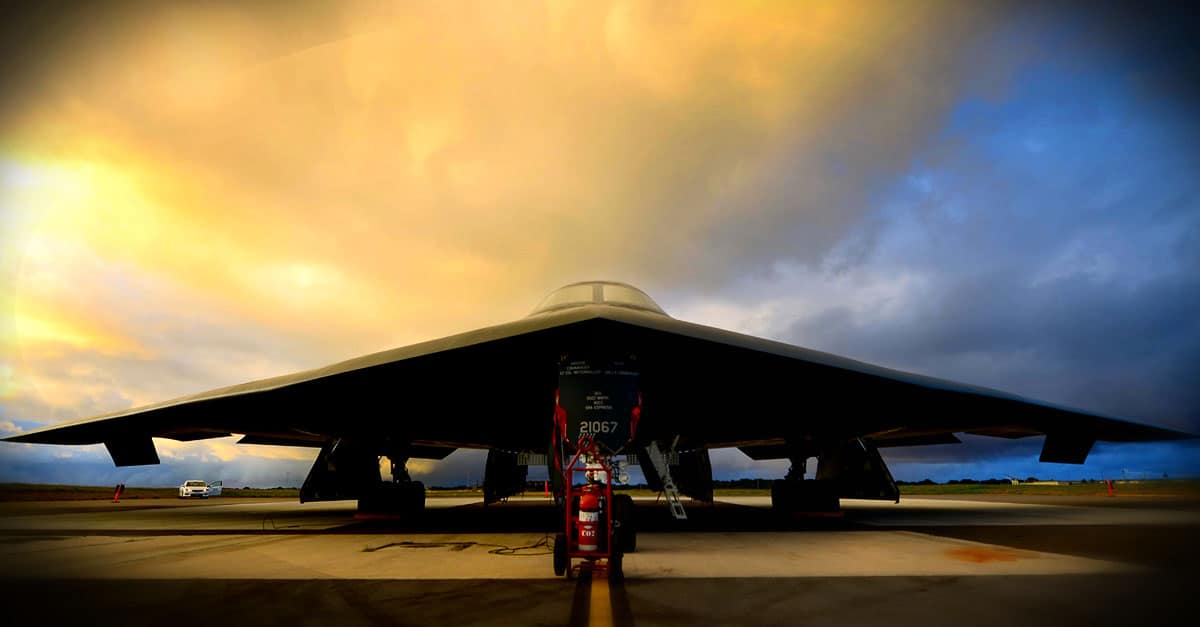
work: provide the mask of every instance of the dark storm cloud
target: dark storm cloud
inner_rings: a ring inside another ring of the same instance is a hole
[[[1010,276],[985,273],[949,281],[912,302],[905,318],[858,323],[853,312],[838,307],[797,323],[793,335],[819,341],[819,348],[928,374],[983,384],[1083,408],[1195,431],[1200,427],[1200,392],[1194,384],[1200,361],[1200,276],[1175,276],[1159,279],[1128,289],[1076,277],[1055,280],[1033,287]]]
[[[907,296],[902,312],[890,317],[864,316],[839,305],[796,323],[786,336],[818,343],[820,347],[923,372],[1005,388],[1036,397],[1196,430],[1200,425],[1200,394],[1193,382],[1200,359],[1200,269],[1193,244],[1200,221],[1200,184],[1189,174],[1195,165],[1187,146],[1171,133],[1172,118],[1145,119],[1118,79],[1115,86],[1101,75],[1065,77],[1040,69],[1025,77],[1012,104],[964,106],[949,130],[970,138],[919,166],[899,197],[869,228],[882,234],[864,266],[883,275],[907,272],[922,278]]]
[[[122,146],[165,189],[171,179],[194,181],[206,194],[163,193],[162,205],[203,218],[138,241],[93,239],[102,254],[122,251],[134,266],[226,297],[226,305],[117,294],[93,269],[67,273],[70,296],[47,310],[117,312],[111,325],[153,354],[89,355],[77,351],[48,356],[37,373],[84,398],[74,407],[49,408],[28,396],[5,398],[0,417],[76,417],[136,400],[149,401],[348,357],[348,327],[364,328],[355,345],[386,349],[397,327],[420,339],[498,321],[487,316],[519,310],[554,284],[603,274],[640,283],[663,301],[725,299],[743,308],[815,287],[827,294],[758,314],[777,338],[894,366],[1178,427],[1197,428],[1199,240],[1192,91],[1194,41],[1186,21],[1166,14],[986,3],[841,5],[823,26],[805,10],[739,14],[713,2],[693,12],[582,3],[564,16],[533,9],[517,30],[497,27],[512,11],[473,21],[432,4],[374,34],[323,47],[375,18],[343,22],[353,10],[319,13],[216,3],[221,11],[176,9],[73,21],[81,36],[53,27],[29,41],[50,51],[24,79],[1,119],[46,159],[99,136]],[[1037,442],[964,444],[974,456],[1029,460]],[[456,456],[427,471],[452,481],[481,460]],[[287,300],[317,293],[333,304],[327,310]],[[357,326],[346,314],[369,309],[381,315]],[[938,449],[925,453],[928,462],[957,461]],[[325,350],[313,349],[303,334],[327,338]]]
[[[975,14],[946,15],[935,39],[894,48],[854,82],[859,98],[845,101],[827,123],[793,135],[774,162],[758,172],[753,185],[732,194],[700,194],[697,205],[722,205],[734,209],[700,235],[687,267],[721,281],[771,275],[779,262],[846,269],[871,253],[882,225],[873,211],[896,197],[887,181],[928,166],[947,178],[946,199],[923,198],[927,211],[993,212],[990,217],[974,217],[973,227],[990,231],[991,237],[961,237],[959,250],[1003,256],[1049,249],[1065,235],[1083,234],[1089,221],[1119,230],[1126,224],[1189,232],[1194,245],[1198,226],[1186,218],[1197,213],[1193,173],[1200,161],[1200,20],[1195,9],[1172,2],[1110,3],[984,3],[990,10]],[[1169,244],[1177,255],[1200,255],[1182,234]],[[1141,239],[1116,245],[1139,253],[1159,244]],[[1144,263],[1158,263],[1163,255],[1153,250]],[[710,181],[735,169],[707,173]],[[915,263],[925,251],[907,250]],[[1012,224],[1011,215],[1033,220]],[[964,234],[947,231],[945,239]],[[1013,143],[1025,150],[1014,155]]]
[[[1087,10],[1079,10],[1072,21],[1081,25],[1081,31],[1091,45],[1090,51],[1117,67],[1137,65],[1140,90],[1154,96],[1161,110],[1190,116],[1191,121],[1179,130],[1188,132],[1193,142],[1199,137],[1200,123],[1193,114],[1200,106],[1200,10],[1194,3],[1157,0],[1135,3],[1113,1],[1087,4]],[[1070,19],[1060,14],[1057,19]]]
[[[221,480],[228,487],[299,487],[312,464],[311,459],[264,458],[247,455],[228,461],[197,455],[164,458],[160,465],[116,468],[101,445],[48,451],[46,446],[26,445],[22,449],[0,456],[0,481],[19,483],[42,483],[72,485],[114,485],[118,483],[151,487],[178,486],[188,479]]]
[[[1162,16],[1133,22],[1126,40],[1112,21],[1060,15],[1063,20],[1043,25],[1045,39],[1031,39],[1044,53],[1031,56],[1002,96],[964,97],[939,133],[913,155],[912,172],[889,192],[880,209],[842,243],[849,252],[827,258],[827,272],[872,277],[875,282],[910,280],[909,287],[878,300],[875,307],[832,301],[797,319],[780,335],[783,339],[904,369],[988,386],[1099,412],[1200,433],[1200,241],[1200,188],[1194,120],[1179,105],[1196,94],[1172,87],[1196,68],[1171,54],[1194,54],[1194,44],[1170,39],[1188,25],[1172,24],[1163,43],[1153,38]],[[954,463],[981,471],[1034,467],[1040,440],[1010,442],[975,438],[964,445],[888,451],[900,474],[935,472],[938,479],[954,478]],[[1071,475],[1141,463],[1196,473],[1194,445],[1116,446],[1098,447],[1086,469],[1063,467],[1040,471]],[[1061,59],[1045,53],[1055,50],[1066,53]]]

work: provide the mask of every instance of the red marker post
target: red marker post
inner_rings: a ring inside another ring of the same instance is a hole
[[[115,489],[113,500],[112,503],[118,503],[121,495],[125,487],[123,483],[118,483]]]

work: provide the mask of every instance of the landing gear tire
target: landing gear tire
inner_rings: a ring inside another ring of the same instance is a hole
[[[623,566],[623,553],[619,550],[612,553],[608,562],[608,576],[610,581],[620,581],[624,579]]]
[[[567,571],[569,564],[569,560],[567,554],[567,544],[565,534],[557,534],[554,539],[553,544],[553,565],[555,576],[563,576]]]
[[[409,512],[414,514],[423,512],[426,502],[426,496],[425,487],[423,483],[419,481],[411,481],[401,485],[406,485],[407,494],[405,495],[406,507]]]
[[[771,497],[773,510],[782,513],[811,512],[834,512],[839,511],[840,505],[835,486],[830,481],[806,480],[775,480],[772,485]]]
[[[413,515],[421,513],[425,506],[425,489],[423,483],[418,481],[387,483],[380,484],[367,495],[358,500],[358,512],[364,514],[405,515]]]
[[[792,486],[797,482],[782,480],[776,480],[772,482],[771,491],[771,504],[773,511],[782,513],[794,511],[795,491]]]
[[[637,539],[636,522],[634,518],[634,504],[631,496],[626,494],[618,494],[613,497],[614,538],[618,550],[623,553],[631,553],[636,551]]]

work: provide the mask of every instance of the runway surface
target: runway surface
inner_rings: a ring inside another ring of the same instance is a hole
[[[844,500],[841,518],[779,517],[758,497],[730,498],[712,505],[690,504],[688,521],[673,521],[662,503],[638,501],[639,549],[625,558],[625,582],[611,584],[554,578],[547,541],[556,521],[547,501],[538,497],[485,508],[472,499],[429,499],[426,514],[414,520],[356,520],[352,502],[298,504],[287,500],[244,500],[0,503],[0,571],[16,624],[55,624],[84,621],[89,624],[304,625],[684,624],[1073,625],[1186,625],[1200,560],[1200,503],[1133,496],[1113,499],[1018,499],[1025,502],[906,497],[900,504]]]

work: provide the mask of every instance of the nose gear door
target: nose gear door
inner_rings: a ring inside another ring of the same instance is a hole
[[[589,359],[566,358],[560,363],[558,396],[561,436],[566,442],[575,443],[583,437],[591,438],[600,454],[614,455],[622,451],[630,440],[636,435],[637,421],[640,417],[639,372],[634,358],[608,359]]]

